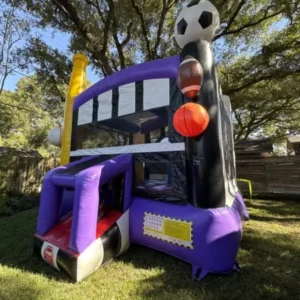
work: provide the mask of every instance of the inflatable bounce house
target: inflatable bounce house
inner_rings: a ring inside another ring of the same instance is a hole
[[[111,75],[85,89],[85,69],[88,62],[84,55],[76,54],[66,104],[64,123],[61,138],[59,129],[52,130],[49,135],[50,143],[61,146],[61,165],[47,173],[43,181],[37,225],[34,242],[35,253],[41,256],[45,262],[58,270],[68,273],[75,282],[82,280],[102,265],[125,252],[132,243],[152,248],[174,256],[191,264],[194,278],[200,280],[209,273],[225,274],[239,268],[236,259],[242,235],[242,223],[249,218],[246,207],[237,186],[230,98],[222,94],[215,69],[211,43],[220,22],[218,11],[209,1],[193,1],[179,13],[175,26],[175,38],[181,49],[180,55],[135,65]]]

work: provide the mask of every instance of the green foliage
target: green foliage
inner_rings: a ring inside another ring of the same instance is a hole
[[[56,154],[58,150],[56,148],[49,145],[47,137],[49,130],[57,126],[63,114],[63,107],[61,102],[49,94],[49,91],[45,90],[43,85],[39,84],[36,77],[22,78],[18,84],[15,92],[3,92],[0,99],[0,134],[1,138],[0,142],[0,146],[13,147],[19,149],[35,149],[40,151],[43,155],[47,156],[51,154]]]
[[[18,50],[19,60],[20,67],[24,70],[30,66],[32,66],[35,74],[35,79],[42,83],[38,86],[47,99],[47,104],[56,106],[58,102],[64,102],[66,95],[72,68],[72,63],[70,57],[69,57],[48,45],[39,38],[35,37],[28,40],[28,47]],[[52,111],[53,107],[49,107],[49,110]]]
[[[83,136],[81,148],[84,149],[90,149],[94,148],[107,147],[122,146],[127,144],[129,137],[130,136],[124,136],[124,135],[117,132],[112,132],[110,129],[106,130],[102,128],[100,129],[88,126],[86,127],[81,129],[77,129],[79,130],[78,134]]]
[[[39,197],[38,195],[34,195],[18,196],[2,195],[0,193],[0,217],[6,216],[10,216],[23,211],[33,208],[38,206],[39,201]]]
[[[253,136],[253,132],[257,136],[261,137],[266,136],[276,139],[281,138],[289,132],[295,132],[299,131],[300,123],[298,112],[300,108],[299,94],[300,90],[299,85],[295,79],[299,80],[300,76],[290,76],[283,79],[263,81],[259,82],[252,86],[242,91],[236,92],[234,96],[233,110],[236,121],[235,139],[244,139]]]
[[[212,0],[219,10],[221,19],[221,25],[214,42],[215,56],[224,93],[230,96],[235,117],[235,137],[239,140],[259,135],[263,136],[272,128],[272,137],[277,138],[289,132],[300,132],[300,125],[295,116],[295,112],[298,108],[299,90],[295,84],[299,79],[300,43],[299,37],[300,27],[300,0],[260,0],[256,1],[244,0]],[[63,53],[46,44],[38,37],[29,39],[25,48],[19,52],[27,66],[35,71],[40,81],[45,83],[45,89],[63,100],[64,96],[59,87],[66,86],[71,70],[70,58],[72,53],[79,51],[87,54],[93,68],[104,76],[136,63],[168,56],[178,53],[179,49],[174,40],[174,25],[177,13],[187,1],[169,0],[136,1],[132,0],[44,0],[5,0],[29,13],[34,20],[36,28],[42,30],[47,27],[67,34],[71,38],[67,41],[70,53]]]

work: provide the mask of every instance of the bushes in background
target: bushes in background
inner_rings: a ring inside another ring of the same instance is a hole
[[[19,212],[33,208],[38,206],[39,202],[39,195],[37,194],[27,195],[23,195],[15,196],[7,194],[3,194],[1,195],[0,196],[0,217],[9,216],[10,216]]]

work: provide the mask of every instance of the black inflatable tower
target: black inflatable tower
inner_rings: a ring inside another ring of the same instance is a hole
[[[196,41],[190,42],[183,46],[180,56],[181,63],[188,56],[194,57],[201,64],[203,71],[203,80],[202,87],[198,96],[192,100],[187,98],[182,95],[184,99],[183,103],[192,102],[200,104],[206,109],[210,117],[210,121],[208,126],[204,133],[195,138],[185,138],[187,180],[190,203],[196,207],[205,208],[213,208],[231,206],[237,191],[234,148],[231,112],[230,102],[228,97],[223,95],[218,80],[217,72],[214,63],[213,52],[209,41],[200,39]]]

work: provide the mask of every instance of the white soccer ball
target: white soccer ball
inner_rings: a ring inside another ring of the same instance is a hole
[[[179,46],[182,48],[189,43],[200,40],[204,40],[210,42],[212,41],[218,28],[220,24],[220,19],[218,11],[214,5],[210,2],[205,0],[193,0],[185,7],[181,11],[178,16],[176,20],[175,27],[175,38]]]

